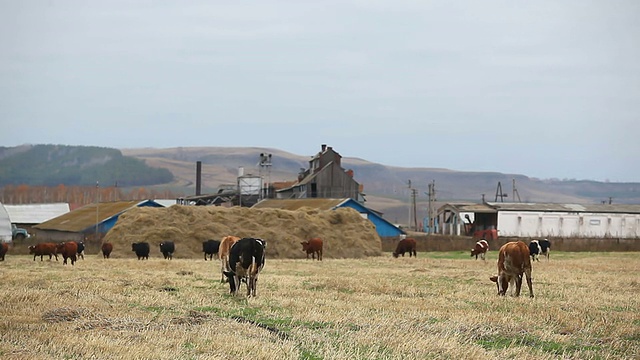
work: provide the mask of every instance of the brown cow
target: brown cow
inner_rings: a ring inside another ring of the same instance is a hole
[[[497,265],[499,275],[490,277],[491,281],[496,282],[499,295],[505,295],[510,284],[512,287],[511,295],[516,297],[520,295],[523,273],[526,277],[531,299],[534,297],[531,277],[532,269],[529,254],[529,249],[525,243],[521,241],[509,242],[502,246],[499,251],[499,255]]]
[[[417,244],[415,239],[411,238],[404,238],[399,241],[397,245],[396,249],[393,253],[393,257],[396,258],[400,255],[404,256],[405,252],[409,252],[409,256],[413,256],[417,257],[416,248]]]
[[[107,242],[106,242],[102,244],[101,249],[103,256],[104,259],[108,259],[113,249],[113,245],[111,243]]]
[[[472,250],[471,248],[471,253],[470,257],[475,255],[476,261],[478,258],[478,254],[483,261],[485,260],[486,253],[489,249],[489,245],[487,241],[483,239],[477,242],[476,242],[475,246]]]
[[[37,256],[41,256],[41,261],[43,261],[43,256],[48,255],[50,261],[53,255],[55,257],[57,262],[58,260],[56,249],[56,243],[40,243],[35,245],[29,246],[29,254],[34,254],[34,262]]]
[[[236,236],[225,236],[221,241],[218,254],[221,261],[221,283],[226,283],[228,280],[227,276],[223,273],[226,271],[230,271],[229,259],[230,249],[240,238]]]
[[[67,259],[71,259],[71,265],[75,264],[77,257],[77,243],[73,241],[66,242],[60,243],[56,246],[56,251],[62,255],[63,259],[63,264],[66,265],[67,263]]]
[[[309,254],[311,254],[314,261],[317,253],[318,260],[321,262],[323,254],[323,240],[320,238],[312,238],[308,241],[301,242],[302,247],[302,251],[305,251],[307,255],[306,258],[309,259]]]
[[[3,243],[0,244],[0,261],[4,261],[5,259],[5,255],[8,251],[9,247],[8,248],[8,244],[3,242]]]

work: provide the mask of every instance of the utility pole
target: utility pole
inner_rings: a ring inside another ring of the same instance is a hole
[[[99,219],[99,181],[96,181],[96,215],[95,234],[95,239],[94,239],[97,243],[98,239],[98,235]]]
[[[499,197],[501,200],[501,202],[504,202],[504,197],[507,197],[508,194],[504,193],[503,192],[501,184],[501,183],[499,180],[497,187],[494,201],[497,202]]]
[[[417,210],[416,205],[417,189],[412,189],[414,188],[411,189],[412,203],[413,225],[414,232],[418,230],[417,221]]]
[[[409,188],[410,198],[410,204],[409,208],[408,217],[407,228],[410,228],[412,221],[412,208],[411,204],[412,184],[410,178],[407,182],[408,190]]]
[[[436,209],[435,208],[436,195],[435,186],[435,180],[432,180],[432,182],[428,184],[428,193],[427,191],[428,199],[428,229],[429,227],[428,233],[430,234],[435,232],[435,216],[434,214]]]
[[[516,183],[515,179],[512,179],[513,195],[513,201],[515,201],[517,197],[518,202],[521,202],[520,196],[516,187]]]

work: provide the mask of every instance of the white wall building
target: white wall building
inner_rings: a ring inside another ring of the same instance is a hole
[[[475,204],[473,208],[476,212],[474,227],[478,229],[485,229],[496,228],[500,237],[530,237],[534,238],[557,237],[602,238],[640,238],[640,205],[606,204],[560,204],[538,203],[512,203],[492,202],[481,204]],[[453,204],[448,204],[441,207],[443,213],[449,214],[448,219],[452,218],[459,223],[463,223],[460,216],[471,208],[467,203],[463,206]],[[442,228],[451,230],[451,226],[443,224]]]

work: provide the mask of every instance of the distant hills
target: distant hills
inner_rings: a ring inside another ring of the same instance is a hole
[[[320,146],[313,152],[303,155],[289,153],[278,149],[254,147],[196,147],[116,149],[59,145],[26,145],[12,148],[0,148],[0,185],[25,183],[32,185],[76,185],[95,184],[96,179],[105,184],[111,184],[117,181],[123,186],[167,187],[186,195],[195,194],[195,171],[197,161],[202,161],[202,193],[213,193],[222,184],[235,184],[240,168],[247,174],[259,175],[261,170],[258,165],[260,153],[272,153],[272,165],[269,172],[261,174],[273,182],[295,180],[300,170],[308,168],[310,159],[320,150]],[[407,184],[410,179],[413,188],[417,189],[417,211],[424,213],[426,208],[428,183],[435,181],[437,205],[445,202],[464,201],[480,202],[484,196],[485,201],[495,201],[499,182],[503,193],[502,201],[573,203],[595,203],[608,202],[610,198],[613,203],[640,203],[640,183],[620,183],[579,180],[536,179],[520,174],[510,174],[495,172],[473,172],[434,168],[407,168],[381,165],[340,153],[340,149],[334,149],[343,156],[342,163],[343,168],[353,170],[355,179],[364,186],[368,207],[384,212],[387,220],[400,222],[407,219],[410,194]]]
[[[133,157],[123,156],[120,150],[107,148],[84,146],[50,145],[24,145],[17,147],[0,147],[0,186],[11,184],[16,185],[24,184],[34,186],[81,185],[95,185],[97,180],[103,185],[112,185],[118,182],[120,187],[143,186],[169,183],[174,180],[173,174],[167,169],[149,167],[144,161]]]

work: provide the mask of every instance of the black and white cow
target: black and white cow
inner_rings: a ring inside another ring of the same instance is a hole
[[[204,258],[205,262],[207,260],[207,256],[209,256],[209,260],[212,260],[213,255],[219,253],[220,243],[220,241],[214,240],[209,240],[202,242],[202,250],[204,254]]]
[[[81,258],[84,260],[84,254],[85,246],[83,242],[81,241],[77,242],[76,241],[77,247],[77,257],[78,259]]]
[[[230,294],[237,295],[241,282],[247,283],[247,296],[257,296],[257,282],[259,274],[265,264],[265,253],[266,241],[258,238],[242,238],[233,244],[230,250],[229,257],[229,270],[223,273],[229,278],[230,290]]]
[[[164,257],[164,259],[168,259],[171,260],[174,252],[175,252],[175,246],[174,242],[170,241],[166,241],[161,243],[160,244],[160,250],[162,253]]]
[[[551,244],[547,239],[542,240],[532,240],[529,245],[529,250],[532,260],[539,261],[539,255],[545,256],[549,261],[549,256]]]

